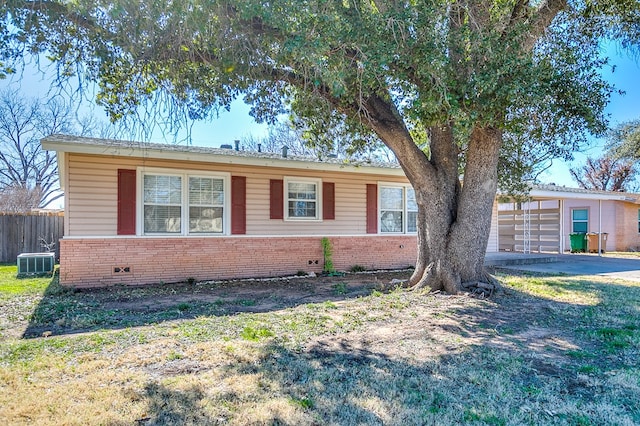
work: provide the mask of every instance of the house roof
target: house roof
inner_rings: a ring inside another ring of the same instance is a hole
[[[40,140],[44,149],[58,152],[59,157],[69,153],[164,159],[258,166],[327,171],[334,171],[397,176],[404,176],[403,170],[395,163],[373,162],[347,162],[341,159],[333,158],[322,159],[291,155],[284,158],[281,154],[220,148],[181,145],[82,137],[58,134],[54,134]],[[625,201],[640,204],[640,194],[620,192],[590,190],[551,184],[534,185],[528,195],[535,199],[583,199]],[[64,174],[63,161],[59,160],[59,173]]]
[[[258,166],[278,167],[292,169],[300,169],[349,172],[397,176],[405,176],[398,164],[377,162],[348,162],[335,158],[320,159],[316,158],[289,155],[285,158],[280,154],[219,148],[165,144],[82,137],[58,134],[53,134],[41,140],[42,147],[47,150],[55,151],[60,155],[71,153],[164,159]]]
[[[535,199],[578,199],[605,200],[622,201],[640,204],[640,194],[632,193],[594,190],[591,190],[579,188],[575,188],[551,184],[545,184],[541,185],[534,185],[528,194]]]

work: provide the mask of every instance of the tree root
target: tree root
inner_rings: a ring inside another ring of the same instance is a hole
[[[424,288],[428,286],[431,287],[428,283],[431,281],[432,274],[432,270],[434,266],[434,262],[431,262],[423,271],[421,276],[416,283],[410,286],[410,291],[416,291]]]
[[[461,287],[470,294],[477,297],[482,298],[488,298],[503,291],[501,285],[495,278],[488,274],[485,274],[485,280],[488,282],[480,281],[473,281],[465,282],[461,283]]]
[[[403,283],[403,287],[407,288],[411,291],[417,291],[428,288],[431,293],[436,293],[442,291],[453,294],[465,293],[475,297],[484,298],[489,298],[503,291],[501,284],[491,275],[487,272],[483,273],[478,279],[464,282],[460,282],[459,278],[446,273],[442,274],[438,274],[435,262],[432,262],[421,271],[415,271],[410,280]]]

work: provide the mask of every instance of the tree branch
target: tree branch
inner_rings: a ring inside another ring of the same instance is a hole
[[[412,183],[426,186],[433,185],[436,181],[435,169],[426,156],[414,142],[401,116],[394,103],[386,100],[375,94],[365,100],[366,118],[371,128],[394,153],[405,173]]]
[[[554,19],[559,13],[567,8],[568,4],[567,0],[544,0],[539,6],[532,18],[530,29],[523,42],[522,46],[525,51],[531,51],[537,42],[544,34]],[[527,14],[523,14],[522,19],[526,19]]]

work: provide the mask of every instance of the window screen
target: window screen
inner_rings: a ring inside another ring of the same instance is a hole
[[[178,176],[152,175],[146,174],[143,180],[143,197],[144,233],[181,233],[181,226],[182,178]]]
[[[220,178],[194,177],[189,177],[189,233],[222,233],[224,228],[223,226],[224,196],[224,180]]]

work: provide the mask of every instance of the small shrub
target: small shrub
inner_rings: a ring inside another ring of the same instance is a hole
[[[345,282],[341,282],[333,285],[332,286],[333,289],[336,294],[342,295],[347,293],[347,285]]]
[[[366,270],[366,269],[364,266],[355,264],[357,265],[353,265],[349,270],[350,272],[355,273],[362,272]]]
[[[332,259],[333,249],[330,240],[324,236],[321,241],[323,252],[324,259],[323,272],[327,273],[331,273],[335,272],[335,270]]]
[[[298,270],[296,274],[296,276],[304,276],[308,275],[306,271],[300,270]]]

